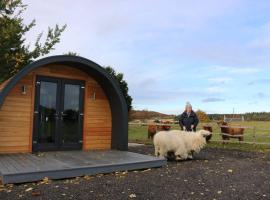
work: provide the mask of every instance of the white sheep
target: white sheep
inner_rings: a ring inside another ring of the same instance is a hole
[[[160,131],[155,135],[153,140],[155,148],[155,155],[158,156],[163,157],[167,157],[168,152],[174,152],[175,155],[182,155],[183,159],[186,159],[188,156],[185,146],[184,141],[179,137],[179,133],[178,133],[171,131]],[[181,159],[179,158],[178,158],[179,160]]]
[[[173,130],[169,131],[161,131],[157,133],[154,137],[155,155],[158,156],[163,157],[167,157],[168,153],[173,152],[174,152],[175,158],[177,160],[184,160],[188,158],[193,158],[193,154],[194,152],[198,153],[205,145],[206,141],[205,137],[210,134],[212,134],[210,132],[205,130],[201,130],[196,132],[188,132],[177,130]]]

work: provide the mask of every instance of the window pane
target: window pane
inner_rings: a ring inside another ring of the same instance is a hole
[[[56,121],[55,116],[56,112],[57,92],[57,83],[51,82],[41,81],[40,90],[40,102],[39,106],[40,118],[40,126],[38,138],[38,142],[41,143],[54,143],[55,141],[55,129]]]
[[[80,130],[79,123],[79,115],[80,91],[80,85],[66,84],[65,83],[64,92],[64,102],[63,123],[63,142],[66,143],[77,143],[78,141],[78,135]]]

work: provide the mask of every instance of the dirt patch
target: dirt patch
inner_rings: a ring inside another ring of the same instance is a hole
[[[123,172],[104,175],[88,176],[79,178],[53,181],[45,181],[37,183],[14,185],[9,185],[4,187],[0,187],[0,199],[55,199],[147,199],[193,199],[244,199],[242,200],[270,199],[270,154],[208,148],[196,155],[193,160],[178,162],[168,162],[168,165],[162,168],[148,169],[139,171]],[[152,146],[138,146],[134,147],[130,147],[130,151],[152,155],[154,150]]]

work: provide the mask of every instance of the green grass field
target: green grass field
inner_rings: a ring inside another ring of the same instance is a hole
[[[252,121],[247,122],[233,122],[229,125],[237,126],[241,126],[250,127],[245,129],[244,136],[244,142],[248,142],[252,143],[255,142],[258,144],[240,144],[237,139],[231,138],[230,141],[234,143],[225,144],[225,145],[220,142],[213,142],[216,141],[221,140],[220,129],[216,123],[206,123],[213,126],[213,136],[211,140],[214,140],[207,145],[213,147],[232,148],[236,149],[249,150],[256,150],[270,151],[270,122]],[[152,144],[152,141],[147,138],[147,126],[133,125],[129,125],[129,142],[136,142],[148,144]],[[172,129],[179,129],[179,125],[173,125]],[[205,123],[200,123],[197,129],[199,130]],[[253,126],[255,129],[255,139],[254,137],[254,133]]]

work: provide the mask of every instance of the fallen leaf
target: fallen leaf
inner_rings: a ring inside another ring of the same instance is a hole
[[[49,184],[49,178],[48,177],[44,177],[42,181],[41,180],[40,184]]]
[[[134,194],[130,194],[129,197],[132,198],[136,198],[136,195]]]
[[[229,169],[228,172],[231,173],[234,171],[231,169]]]
[[[30,187],[31,188],[28,188],[24,191],[27,192],[32,191],[34,189]]]
[[[39,190],[34,191],[32,192],[32,196],[40,196],[41,195],[41,191]]]
[[[146,172],[152,170],[150,168],[148,169],[142,171],[142,172]]]
[[[92,179],[92,177],[88,175],[87,175],[83,177],[85,178],[84,179],[88,180]]]

